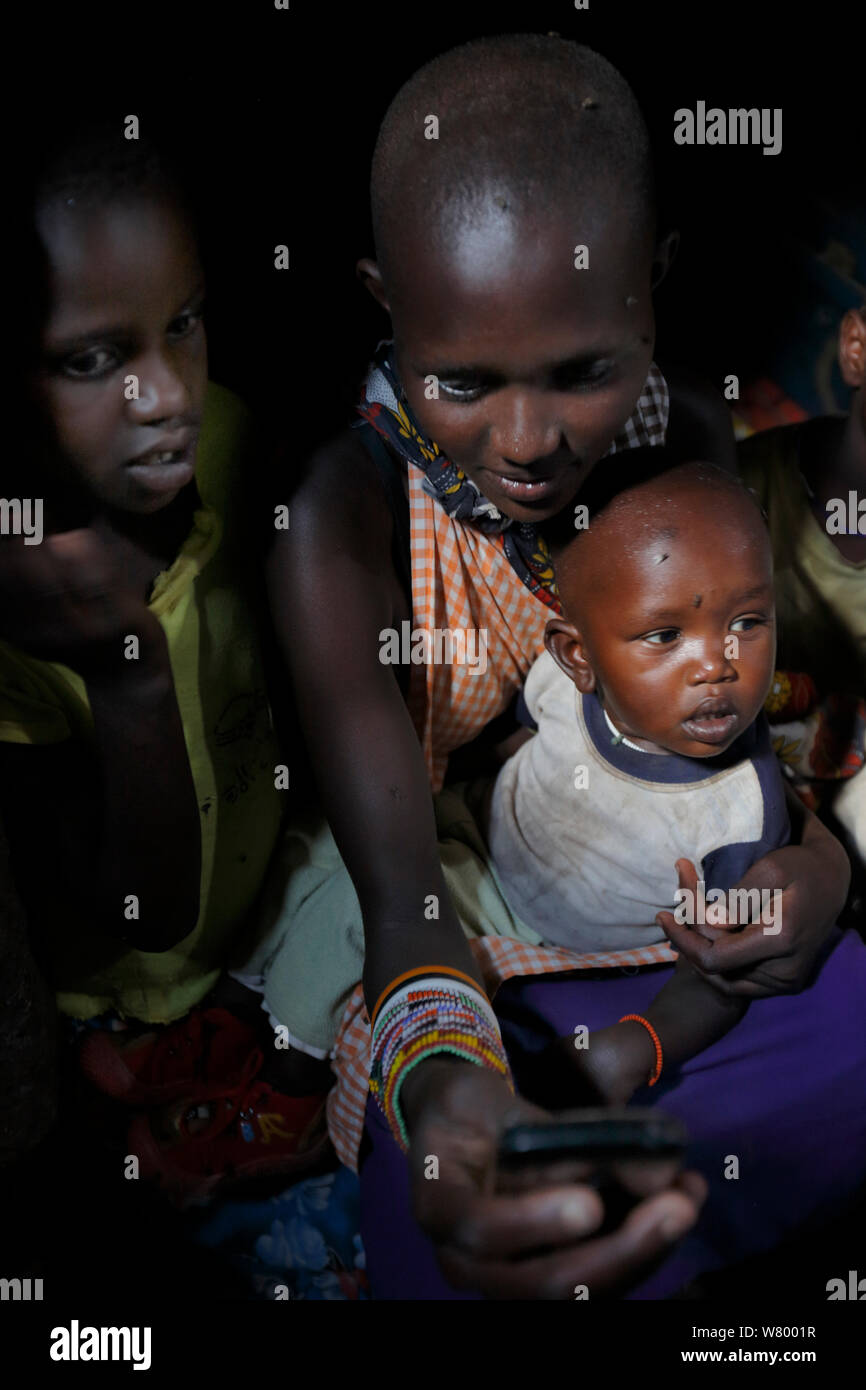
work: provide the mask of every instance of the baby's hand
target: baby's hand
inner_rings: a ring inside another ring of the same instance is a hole
[[[689,902],[696,906],[699,898],[699,887],[700,879],[695,865],[689,859],[683,858],[676,861],[675,866],[678,878],[679,904],[684,905]],[[723,904],[714,902],[712,906],[713,916],[713,924],[697,921],[685,929],[690,930],[712,942],[728,934],[727,911]],[[671,944],[678,946],[677,940],[671,935],[670,928],[677,930],[678,924],[674,913],[665,910],[656,914],[656,921],[671,939]]]
[[[46,536],[39,546],[26,546],[20,538],[4,537],[0,543],[0,637],[40,659],[64,663],[85,676],[125,669],[126,637],[138,637],[139,659],[147,659],[162,643],[162,629],[142,597],[134,593],[100,537],[92,529],[84,528]]]
[[[620,1023],[589,1033],[586,1048],[575,1048],[575,1038],[561,1038],[556,1046],[561,1056],[567,1057],[575,1085],[567,1101],[568,1105],[599,1104],[625,1105],[637,1089],[646,1083],[655,1066],[655,1050],[649,1033],[641,1024]],[[561,1096],[560,1105],[567,1103]]]

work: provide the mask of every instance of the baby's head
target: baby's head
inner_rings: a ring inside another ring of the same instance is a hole
[[[549,621],[545,640],[549,652],[582,693],[596,692],[612,722],[622,734],[645,748],[701,758],[719,754],[749,727],[761,709],[772,681],[775,655],[775,626],[771,548],[767,529],[756,501],[737,479],[710,464],[691,463],[670,468],[661,450],[637,451],[626,467],[634,484],[612,496],[591,483],[584,494],[591,519],[557,559],[556,572],[564,616]]]
[[[207,352],[202,318],[204,283],[192,222],[176,183],[145,139],[126,140],[121,118],[76,132],[46,152],[38,174],[33,202],[42,311],[28,373],[30,388],[51,436],[51,449],[64,477],[101,510],[146,514],[161,510],[192,480],[207,378]]]
[[[646,127],[629,85],[603,57],[569,41],[535,34],[477,40],[438,57],[416,73],[396,96],[383,122],[373,160],[371,195],[377,260],[359,261],[358,273],[391,317],[398,373],[419,425],[504,513],[519,520],[540,522],[564,510],[634,410],[652,360],[655,330],[651,292],[672,254],[673,237],[657,246],[651,157]]]

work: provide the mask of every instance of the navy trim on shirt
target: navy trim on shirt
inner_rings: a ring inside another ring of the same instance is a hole
[[[581,695],[576,691],[586,730],[599,756],[621,772],[642,781],[667,784],[692,785],[704,782],[744,761],[751,762],[759,782],[764,812],[761,836],[756,840],[723,845],[706,855],[700,871],[708,889],[719,888],[726,891],[741,879],[751,866],[768,853],[787,844],[791,833],[782,777],[773,749],[766,717],[762,711],[753,723],[723,753],[707,759],[698,759],[672,753],[654,754],[629,748],[623,743],[614,744],[600,702],[595,694]]]
[[[761,837],[756,841],[724,845],[706,855],[703,865],[703,875],[708,890],[714,888],[726,890],[740,880],[752,865],[767,854],[787,844],[790,840],[791,830],[782,776],[773,750],[766,717],[762,713],[754,725],[756,732],[756,747],[752,757],[752,762],[759,781],[764,807],[764,819]]]
[[[631,748],[624,743],[614,743],[600,702],[595,692],[585,695],[575,691],[577,711],[582,710],[584,726],[598,755],[619,771],[640,781],[667,784],[694,784],[706,781],[745,760],[754,758],[759,750],[758,719],[751,725],[724,752],[705,759],[694,758],[670,752],[658,754]]]

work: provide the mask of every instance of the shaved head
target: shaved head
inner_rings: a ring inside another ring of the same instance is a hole
[[[453,241],[494,214],[516,220],[546,215],[552,209],[581,208],[587,226],[591,209],[597,209],[598,224],[614,217],[644,237],[654,234],[653,182],[648,133],[632,90],[614,67],[592,50],[561,38],[516,34],[476,40],[437,57],[414,74],[394,98],[381,126],[372,165],[371,204],[377,259],[387,282],[403,247],[411,246],[422,230],[430,244]],[[437,139],[428,137],[430,116],[438,121]]]
[[[662,568],[687,539],[713,550],[713,527],[738,534],[743,546],[769,550],[768,532],[758,502],[737,477],[709,463],[691,462],[672,467],[664,449],[638,450],[624,464],[627,473],[591,481],[578,500],[589,508],[589,523],[556,558],[557,582],[564,608],[575,621],[582,621],[587,607],[604,595],[615,581],[616,571],[650,550],[649,563]],[[723,563],[732,563],[735,557],[730,552]],[[699,608],[699,593],[691,601]]]

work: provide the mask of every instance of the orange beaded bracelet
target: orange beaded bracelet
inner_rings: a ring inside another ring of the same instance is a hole
[[[658,1035],[647,1019],[640,1015],[634,1014],[629,1014],[622,1017],[618,1022],[634,1021],[643,1025],[648,1031],[653,1041],[656,1061],[647,1083],[650,1087],[655,1085],[661,1075],[663,1063],[663,1052]]]

